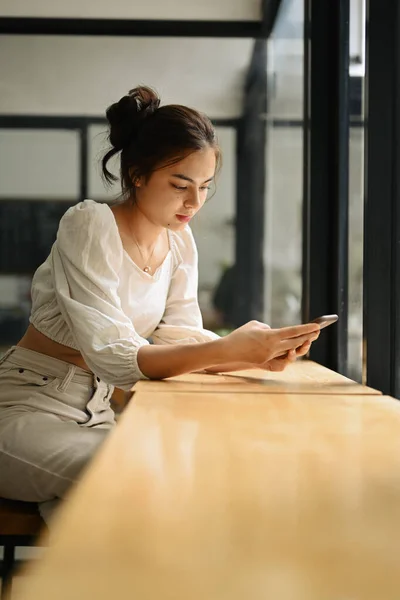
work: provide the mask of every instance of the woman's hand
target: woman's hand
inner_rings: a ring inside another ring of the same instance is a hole
[[[288,351],[285,355],[271,360],[261,367],[265,370],[272,371],[282,371],[290,364],[296,361],[296,359],[301,357],[307,355],[311,347],[311,342],[305,342],[304,344],[295,350]]]
[[[279,329],[272,329],[267,325],[256,321],[252,321],[234,331],[225,337],[208,342],[190,344],[158,346],[154,345],[145,345],[140,347],[137,354],[137,359],[139,368],[145,376],[151,379],[161,379],[204,369],[213,372],[221,370],[221,366],[232,365],[236,368],[239,362],[241,368],[260,368],[270,370],[281,370],[294,358],[292,350],[300,355],[307,352],[309,348],[308,344],[318,338],[320,326],[314,323]]]
[[[252,321],[237,329],[221,340],[224,344],[225,362],[244,363],[251,367],[269,370],[282,370],[290,362],[307,353],[312,342],[318,338],[320,330],[320,326],[314,323],[276,329],[271,329],[268,325],[256,321]]]
[[[311,342],[305,342],[303,345],[295,350],[291,350],[282,356],[271,360],[261,367],[265,370],[272,371],[283,371],[287,366],[298,358],[306,355],[309,351],[311,346]],[[208,373],[212,373],[232,372],[250,369],[249,365],[245,363],[230,363],[226,364],[222,364],[207,368],[198,372]]]

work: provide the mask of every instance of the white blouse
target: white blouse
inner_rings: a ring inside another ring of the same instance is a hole
[[[189,226],[179,233],[169,231],[170,249],[163,263],[153,275],[146,273],[135,264],[124,249],[113,213],[108,205],[86,200],[69,209],[61,219],[56,240],[46,261],[37,269],[32,282],[32,309],[30,321],[36,329],[55,341],[80,351],[86,363],[95,374],[107,383],[129,391],[138,379],[146,378],[137,365],[137,350],[148,342],[150,336],[155,344],[188,344],[218,339],[217,335],[204,329],[197,298],[198,274],[196,245]]]

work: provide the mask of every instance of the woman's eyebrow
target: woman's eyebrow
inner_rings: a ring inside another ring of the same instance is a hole
[[[174,177],[187,181],[191,183],[195,183],[195,181],[189,177],[183,174],[172,174],[172,177]],[[212,181],[214,178],[214,176],[211,177],[203,182],[203,183],[207,183]]]

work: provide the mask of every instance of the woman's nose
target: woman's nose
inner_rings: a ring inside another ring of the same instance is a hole
[[[199,190],[191,190],[186,199],[184,204],[188,207],[192,207],[195,208],[201,205],[201,201],[200,194]]]

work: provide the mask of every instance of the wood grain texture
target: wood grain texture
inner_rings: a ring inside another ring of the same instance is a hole
[[[347,394],[355,394],[360,395],[367,394],[376,395],[381,393],[371,388],[357,383],[312,361],[300,360],[288,366],[283,372],[268,372],[259,369],[239,371],[227,374],[192,373],[157,381],[139,381],[133,389],[139,391],[180,391],[201,392],[215,391],[220,392],[235,392],[244,391],[256,393],[268,393]]]
[[[38,564],[30,568],[13,600],[88,600],[138,599],[143,600],[264,600],[268,598],[283,600],[397,600],[400,596],[400,403],[386,396],[365,396],[238,393],[209,394],[137,392],[86,474],[58,514],[52,529],[52,546]]]

